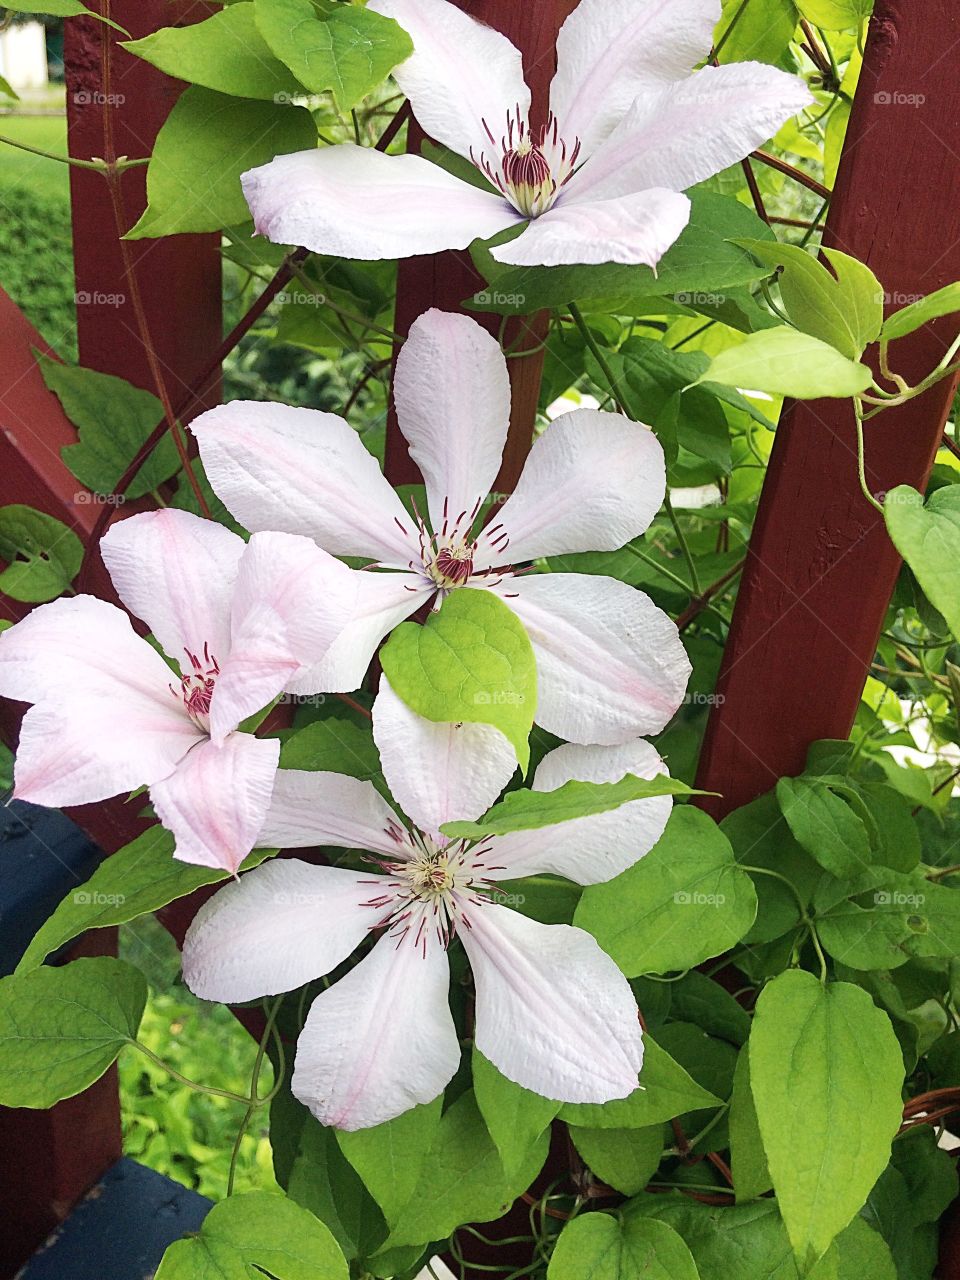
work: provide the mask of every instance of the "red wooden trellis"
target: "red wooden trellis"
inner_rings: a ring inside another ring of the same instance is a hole
[[[724,794],[717,808],[732,808],[765,791],[780,774],[799,771],[809,740],[844,735],[850,728],[899,562],[857,486],[848,407],[830,402],[793,406],[778,432],[718,690],[724,697],[712,711],[701,764],[700,784]],[[948,0],[878,0],[827,232],[829,242],[867,260],[893,296],[925,293],[960,275],[957,198],[960,182],[960,89],[951,73],[951,50],[960,47],[960,18]],[[22,1154],[16,1182],[0,1182],[4,1219],[23,1223],[0,1266],[7,1275],[118,1152],[116,1084],[110,1075],[81,1098],[43,1115],[0,1112],[0,1142]],[[93,510],[73,501],[77,485],[58,462],[58,448],[72,432],[28,359],[36,336],[13,306],[0,296],[0,339],[8,372],[0,394],[0,502],[27,501],[89,534]],[[91,19],[69,19],[66,46],[71,154],[82,159],[102,154],[108,118],[118,154],[145,155],[181,86],[119,50],[109,32]],[[150,332],[172,398],[194,385],[220,344],[220,287],[216,237],[183,235],[174,240],[134,244],[132,253]],[[889,413],[868,429],[868,478],[877,491],[905,481],[923,487],[953,394],[942,386],[902,410]],[[106,191],[99,174],[71,172],[77,291],[129,294]],[[540,110],[552,69],[556,28],[576,0],[462,0],[462,7],[503,30],[521,48]],[[155,390],[129,297],[120,308],[78,311],[81,361]],[[446,254],[404,262],[400,270],[396,324],[400,332],[428,305],[454,309],[478,282],[464,255]],[[511,362],[515,415],[501,485],[510,487],[529,444],[542,360],[537,355]],[[114,0],[110,13],[137,37],[161,25],[206,17],[206,5],[164,0]],[[79,814],[80,821],[109,852],[137,829],[130,808],[104,804]],[[911,338],[902,373],[918,376],[935,364],[953,333],[948,320]],[[396,481],[411,479],[410,463],[393,424],[388,437],[388,473]],[[123,178],[125,212],[131,224],[143,206],[143,172],[131,169]],[[532,346],[539,329],[532,321],[520,340]],[[953,1248],[942,1274],[960,1274]]]

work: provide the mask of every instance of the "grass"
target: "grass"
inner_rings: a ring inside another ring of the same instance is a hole
[[[0,143],[0,283],[52,346],[67,360],[75,359],[76,333],[69,194],[68,165]],[[66,121],[64,116],[22,116],[0,114],[0,135],[57,154],[66,154]]]

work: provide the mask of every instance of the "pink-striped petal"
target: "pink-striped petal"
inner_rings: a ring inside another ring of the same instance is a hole
[[[460,933],[470,961],[476,988],[475,1046],[510,1080],[541,1095],[562,1101],[599,1103],[627,1096],[636,1089],[643,1052],[636,1002],[626,978],[590,935],[572,926],[542,924],[500,905],[486,904],[469,912],[470,926]]]
[[[435,587],[420,575],[412,573],[357,571],[355,577],[357,596],[353,614],[322,659],[291,679],[287,686],[289,692],[296,694],[348,692],[360,687],[378,645],[385,635],[429,600],[435,592]]]
[[[134,632],[127,614],[115,606],[86,594],[70,598],[64,597],[34,609],[27,617],[0,635],[0,695],[26,702],[61,699],[69,695],[97,695],[119,707],[134,694],[174,704],[168,687],[175,676],[161,656]]]
[[[495,590],[520,618],[528,632],[536,656],[538,680],[537,723],[570,742],[609,745],[626,742],[638,736],[660,732],[681,704],[691,668],[674,622],[642,592],[612,577],[557,573],[508,578]]]
[[[368,147],[342,144],[278,156],[267,164],[242,174],[243,190],[258,232],[276,243],[299,245],[322,254],[365,260],[387,260],[468,247],[475,239],[487,239],[523,219],[503,197],[483,190],[456,177],[422,157],[413,154],[387,155]]]
[[[400,427],[409,444],[411,456],[424,477],[433,532],[443,539],[455,530],[465,536],[499,472],[510,415],[511,394],[506,362],[498,342],[470,317],[429,309],[414,322],[397,358],[393,389]]]
[[[414,527],[401,503],[357,433],[336,414],[279,404],[235,401],[202,414],[190,425],[199,443],[205,471],[215,491],[238,521],[252,531],[278,531],[310,537],[332,555],[365,557],[405,568],[418,550]]]
[[[497,140],[506,132],[508,111],[526,122],[531,96],[524,80],[521,54],[505,36],[444,0],[372,0],[368,7],[397,21],[412,37],[415,52],[394,70],[394,79],[410,101],[418,123],[429,136],[464,156],[490,150],[491,144],[484,122]]]
[[[620,874],[652,849],[664,831],[673,804],[670,795],[629,802],[614,810],[528,831],[520,831],[489,839],[489,862],[498,868],[490,873],[495,881],[547,873],[557,874],[582,885],[601,883]],[[542,792],[551,792],[572,780],[599,783],[617,782],[627,774],[649,779],[668,770],[653,746],[640,738],[614,747],[565,744],[548,753],[539,765],[531,789]]]
[[[204,736],[183,711],[181,701],[166,690],[166,696],[153,697],[125,688],[118,699],[96,692],[79,691],[42,701],[30,709],[23,719],[15,764],[15,797],[39,804],[55,806],[91,803],[134,790],[167,777]]]
[[[706,56],[721,11],[720,0],[581,0],[561,28],[557,42],[557,71],[550,89],[550,106],[565,140],[580,139],[582,156],[588,156],[611,132],[640,92],[683,78]]]
[[[261,739],[245,733],[232,733],[221,746],[206,739],[193,748],[169,777],[150,786],[150,796],[160,821],[175,835],[175,857],[182,861],[210,867],[221,867],[234,874],[254,846],[268,809],[279,757],[280,742],[276,739]]]
[[[146,622],[164,651],[187,673],[195,669],[189,655],[194,655],[207,667],[210,659],[224,660],[230,646],[230,605],[244,543],[240,537],[218,524],[180,510],[166,509],[134,515],[113,525],[100,543],[101,555],[123,604],[136,616]]]
[[[399,945],[393,936],[382,937],[369,956],[314,1001],[298,1042],[291,1087],[295,1096],[324,1124],[350,1131],[382,1124],[418,1104],[430,1102],[442,1092],[459,1065],[460,1047],[448,1003],[449,967],[445,950],[433,944],[424,953],[407,940]]]
[[[230,649],[214,688],[210,710],[210,732],[218,743],[246,717],[262,709],[330,648],[332,641],[340,634],[356,603],[358,575],[309,540],[289,533],[255,533],[243,553],[232,603]]]
[[[497,260],[514,265],[590,265],[610,262],[655,267],[689,222],[691,206],[687,196],[657,187],[611,198],[577,202],[560,202],[531,222],[521,236],[490,251]]]
[[[583,408],[559,416],[535,442],[514,492],[480,538],[475,567],[483,568],[508,562],[516,564],[540,557],[587,551],[614,551],[646,530],[662,503],[665,491],[664,451],[651,430],[620,415]]]
[[[373,894],[369,885],[362,885],[357,873],[341,868],[314,866],[294,858],[267,862],[217,892],[196,914],[183,943],[183,975],[188,988],[202,999],[236,1003],[291,991],[325,974],[346,959],[363,940],[376,915],[362,904]]]
[[[301,848],[330,845],[374,852],[392,860],[405,860],[409,852],[402,840],[403,824],[371,782],[335,772],[282,769],[276,773],[272,800],[257,841],[260,847]]]
[[[640,94],[611,136],[568,182],[557,205],[565,210],[575,203],[601,201],[657,187],[680,192],[738,162],[771,137],[788,120],[815,101],[802,79],[764,64],[747,62],[702,68],[678,84]]]
[[[446,843],[438,828],[448,820],[477,818],[493,804],[517,768],[516,753],[504,735],[491,725],[465,723],[451,724],[431,722],[417,715],[395,693],[383,675],[373,710],[373,730],[388,787],[409,818],[423,831]]]

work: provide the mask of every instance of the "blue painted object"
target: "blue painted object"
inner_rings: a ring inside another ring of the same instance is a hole
[[[167,1246],[188,1232],[197,1232],[212,1203],[204,1197],[125,1157],[112,1167],[19,1273],[16,1280],[142,1280],[153,1275]]]
[[[0,808],[0,977],[12,972],[33,936],[65,895],[88,879],[102,859],[99,849],[72,821],[60,812],[19,801],[14,801]]]

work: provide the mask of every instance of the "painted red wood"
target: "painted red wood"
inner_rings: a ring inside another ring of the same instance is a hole
[[[900,564],[879,514],[864,500],[857,481],[855,427],[849,401],[822,400],[790,406],[778,429],[731,629],[701,759],[697,785],[723,794],[705,806],[717,815],[747,802],[783,776],[800,772],[810,741],[849,734]],[[861,258],[873,268],[891,299],[889,311],[960,277],[960,85],[951,51],[960,41],[960,12],[951,0],[878,0],[826,231],[826,243]],[[922,398],[866,424],[867,476],[875,494],[905,482],[923,490],[955,391],[945,382]],[[943,320],[896,345],[896,369],[914,383],[935,366],[958,330],[956,317]]]
[[[555,47],[557,32],[565,17],[576,7],[576,0],[529,0],[522,4],[514,0],[457,0],[458,6],[504,33],[522,51],[526,78],[533,95],[532,119],[536,123],[545,119],[549,84],[555,69]],[[406,259],[399,266],[395,329],[405,335],[411,323],[430,307],[459,312],[461,301],[483,287],[483,279],[474,268],[468,252],[449,252]],[[542,352],[510,362],[512,406],[510,430],[497,486],[502,492],[512,490],[531,444],[544,357]],[[395,483],[417,483],[421,478],[400,434],[391,402],[387,433],[386,474]],[[505,334],[505,345],[519,350],[537,347],[546,333],[546,315],[511,320]],[[472,313],[494,335],[499,331],[500,316]],[[408,150],[419,151],[422,133],[413,122],[408,128]]]

